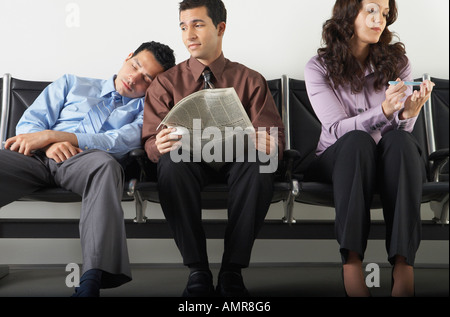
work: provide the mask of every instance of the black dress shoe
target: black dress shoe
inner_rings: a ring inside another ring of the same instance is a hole
[[[190,273],[188,282],[186,287],[183,292],[182,297],[207,297],[214,296],[214,288],[212,280],[212,273],[209,271],[195,271]]]
[[[244,284],[242,276],[240,273],[228,271],[224,271],[219,274],[218,283],[216,290],[217,296],[228,297],[249,297],[250,295]]]

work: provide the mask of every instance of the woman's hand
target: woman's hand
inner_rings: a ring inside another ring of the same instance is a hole
[[[414,91],[412,95],[408,97],[404,104],[404,109],[399,115],[399,119],[403,120],[418,116],[423,106],[428,100],[435,84],[429,80],[424,80],[420,86],[420,91]]]
[[[403,104],[401,100],[406,96],[405,92],[407,88],[404,83],[400,78],[397,78],[398,84],[394,85],[390,85],[390,86],[386,91],[386,98],[382,105],[383,111],[385,115],[388,119],[392,118],[393,114],[402,108]]]

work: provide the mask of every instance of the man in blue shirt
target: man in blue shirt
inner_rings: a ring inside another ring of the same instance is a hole
[[[74,296],[99,296],[100,288],[116,287],[131,280],[131,277],[121,201],[123,191],[124,175],[121,163],[130,150],[141,147],[141,135],[143,116],[143,97],[152,80],[160,73],[175,65],[174,53],[168,46],[155,42],[147,42],[142,44],[137,50],[128,56],[117,74],[107,80],[77,77],[73,75],[65,75],[48,86],[24,113],[17,126],[15,136],[7,139],[0,154],[0,208],[42,187],[57,186],[70,190],[82,196],[82,208],[80,216],[80,232],[83,260],[83,274]]]

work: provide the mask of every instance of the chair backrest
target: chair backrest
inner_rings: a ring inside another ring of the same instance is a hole
[[[3,78],[0,78],[0,119],[1,117],[2,112],[3,96]],[[2,141],[1,139],[0,142]],[[1,126],[0,128],[1,130]]]
[[[289,86],[289,106],[289,124],[290,128],[288,132],[290,140],[290,149],[297,150],[300,154],[300,160],[295,167],[296,171],[304,172],[304,171],[314,157],[316,148],[320,137],[321,129],[321,124],[316,115],[311,105],[307,94],[305,80],[289,79],[288,88]]]
[[[446,79],[430,78],[436,85],[433,90],[433,92],[430,99],[431,103],[433,122],[433,126],[435,138],[435,142],[436,150],[447,149],[449,148],[449,81],[450,80]]]
[[[10,104],[8,117],[6,123],[6,138],[14,136],[16,127],[17,124],[24,112],[35,100],[39,95],[51,82],[19,80],[20,79],[11,78],[10,87]]]
[[[3,109],[3,105],[7,102],[5,102],[7,98],[6,94],[3,93],[7,91],[8,87],[6,87],[6,90],[4,86],[7,86],[7,81],[9,74],[5,74],[5,77],[0,78],[0,150],[2,145],[1,144],[5,139],[4,135],[7,134],[3,131],[6,129],[3,127],[6,123],[6,118],[2,118],[5,116],[5,109]]]
[[[276,105],[279,112],[280,116],[282,115],[283,107],[283,103],[282,84],[282,80],[280,79],[273,79],[267,81],[268,86],[271,93],[274,99]]]
[[[423,108],[417,120],[412,134],[415,136],[424,152],[424,159],[427,167],[428,173],[430,173],[431,163],[427,159],[430,154],[435,151],[444,149],[448,149],[449,143],[449,80],[434,78],[430,78],[436,85],[434,88],[428,103]],[[416,81],[421,81],[422,79],[416,79]]]
[[[3,78],[0,78],[0,116],[1,114],[1,109],[2,101],[3,97],[2,99],[3,93],[2,95],[3,89]]]

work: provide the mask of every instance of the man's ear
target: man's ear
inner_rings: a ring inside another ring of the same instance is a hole
[[[131,57],[132,57],[134,53],[132,51],[132,54],[131,52],[125,60],[126,63]]]
[[[223,36],[225,32],[226,28],[226,23],[224,22],[220,22],[217,26],[218,31],[218,35],[221,36]]]

